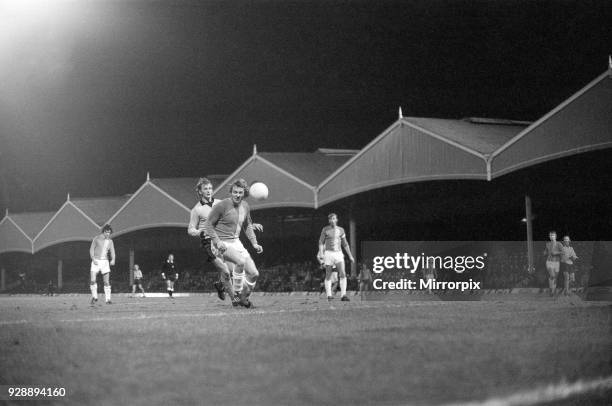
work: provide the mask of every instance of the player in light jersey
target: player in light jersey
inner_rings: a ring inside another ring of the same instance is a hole
[[[563,245],[557,241],[557,235],[555,231],[549,231],[549,237],[550,241],[546,243],[546,246],[543,255],[546,256],[546,268],[549,274],[549,280],[550,296],[555,296],[556,290],[557,279],[560,267],[560,259],[562,252]]]
[[[143,298],[146,297],[142,282],[143,276],[142,272],[140,269],[138,264],[134,264],[133,269],[133,275],[132,296],[134,296],[137,288],[139,289],[141,293]]]
[[[251,219],[249,204],[243,200],[248,196],[248,183],[243,179],[237,179],[230,186],[231,197],[223,200],[213,207],[204,225],[206,235],[210,236],[214,247],[218,250],[217,257],[221,257],[227,262],[235,264],[237,269],[244,269],[245,274],[239,304],[247,308],[253,307],[249,297],[256,283],[259,274],[252,258],[241,242],[239,236],[245,222],[244,232],[258,254],[263,251],[262,246],[258,244]],[[229,285],[230,272],[226,264],[221,261],[213,261],[215,265],[224,276],[224,283]]]
[[[212,182],[208,179],[203,177],[199,179],[195,187],[198,201],[191,211],[190,220],[187,231],[190,236],[199,237],[201,242],[201,246],[205,253],[207,262],[213,262],[217,259],[213,251],[210,238],[205,234],[204,225],[213,206],[219,203],[221,200],[212,198],[213,189]],[[221,280],[215,282],[214,286],[217,291],[220,300],[225,300],[224,286],[222,280],[222,275],[220,275]]]
[[[565,296],[570,294],[570,282],[575,282],[575,274],[574,263],[573,261],[578,259],[573,247],[571,245],[571,241],[569,235],[565,235],[563,238],[563,243],[561,256],[560,261],[560,270],[563,274],[564,278],[564,287],[562,292]]]
[[[332,283],[332,269],[335,264],[338,271],[339,281],[341,291],[342,301],[350,301],[346,295],[347,281],[345,269],[344,257],[341,247],[344,247],[351,262],[355,262],[347,241],[345,232],[343,228],[337,225],[338,219],[336,213],[330,213],[328,217],[329,224],[323,228],[319,241],[319,258],[323,260],[326,270],[326,274],[324,283],[328,300],[333,300],[331,285]]]
[[[211,238],[205,232],[204,225],[213,207],[221,201],[212,197],[213,193],[213,186],[211,181],[204,177],[198,180],[195,188],[199,202],[192,208],[188,228],[188,234],[194,237],[200,237],[202,249],[205,251],[206,260],[214,264],[217,269],[221,269],[223,267],[213,263],[217,260],[222,262],[222,259],[217,257],[211,244]],[[244,276],[244,271],[240,269],[234,269],[234,264],[230,263],[226,264],[233,277],[233,280],[231,296],[240,291],[242,287]],[[224,300],[226,287],[224,281],[223,272],[220,272],[220,280],[214,283],[214,286],[217,291],[220,300]],[[259,224],[253,224],[253,228],[259,231],[263,231],[263,227]]]
[[[95,304],[98,300],[97,286],[96,279],[99,272],[103,277],[105,300],[107,304],[112,304],[111,299],[110,272],[110,266],[115,266],[115,253],[113,241],[110,237],[112,230],[111,226],[107,224],[102,229],[102,233],[94,238],[90,247],[90,256],[91,260],[90,275],[90,288],[92,296],[90,304]],[[109,252],[111,258],[109,263],[108,256]]]

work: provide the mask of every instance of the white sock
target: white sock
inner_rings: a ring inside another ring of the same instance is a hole
[[[332,296],[331,287],[332,283],[331,279],[325,279],[324,282],[325,289],[328,297]]]
[[[251,292],[253,291],[256,284],[256,281],[251,282],[245,277],[243,278],[244,284],[246,284],[248,288],[248,292],[246,292],[250,295]]]
[[[97,283],[93,283],[95,284],[90,284],[90,288],[92,296],[94,299],[98,299],[97,287]]]
[[[235,293],[239,293],[242,289],[243,285],[243,283],[245,280],[245,274],[243,269],[242,272],[243,273],[239,273],[235,270],[233,274],[233,288]]]
[[[339,278],[339,282],[341,290],[341,296],[346,296],[347,282],[347,278],[345,277],[343,278]]]
[[[110,285],[108,286],[104,286],[104,288],[105,298],[106,302],[111,301],[111,287]]]

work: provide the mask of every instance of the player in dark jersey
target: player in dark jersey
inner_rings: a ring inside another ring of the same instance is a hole
[[[162,271],[161,275],[162,279],[166,281],[168,295],[169,299],[173,297],[174,285],[177,279],[178,281],[179,275],[178,270],[174,261],[174,254],[169,254],[167,259],[164,263],[162,267]]]

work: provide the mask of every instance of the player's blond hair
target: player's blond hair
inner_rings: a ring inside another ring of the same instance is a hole
[[[210,184],[212,187],[212,183],[208,178],[204,177],[200,177],[195,187],[196,195],[197,193],[198,198],[202,198],[202,194],[201,187],[204,185]]]

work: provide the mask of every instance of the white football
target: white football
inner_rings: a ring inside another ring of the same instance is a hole
[[[269,191],[267,186],[264,183],[260,182],[256,182],[251,185],[249,189],[249,193],[254,199],[259,201],[267,199]]]

